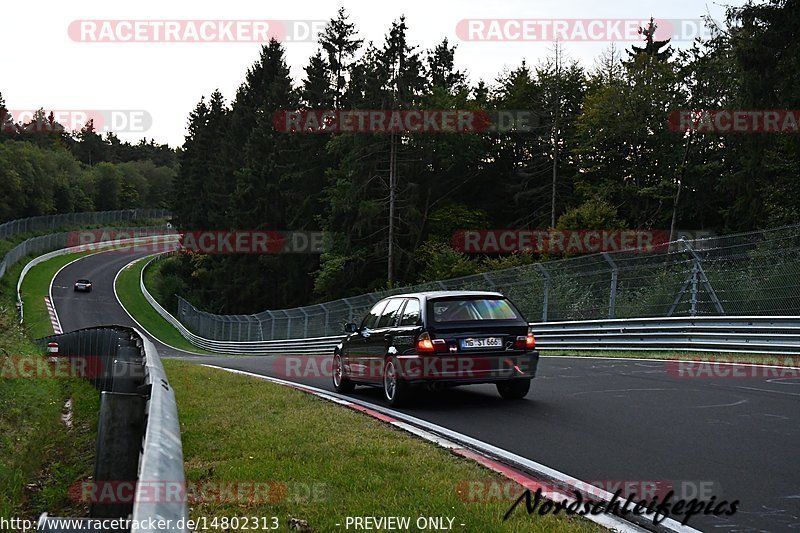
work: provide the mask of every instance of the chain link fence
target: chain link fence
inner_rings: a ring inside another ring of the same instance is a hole
[[[16,235],[31,232],[68,226],[77,226],[159,219],[170,217],[170,211],[162,209],[133,209],[126,210],[61,214],[63,215],[51,215],[10,221],[0,225],[0,240]],[[44,235],[28,239],[20,243],[7,252],[0,262],[0,279],[4,276],[8,269],[29,255],[46,253],[75,244],[68,242],[71,231]],[[165,226],[136,228],[136,232],[140,232],[144,235],[166,228]]]
[[[0,224],[0,241],[18,234],[60,228],[68,226],[104,224],[106,223],[165,218],[170,216],[169,210],[163,209],[130,209],[126,210],[70,213],[39,216],[13,220]]]
[[[358,321],[380,299],[393,294],[431,290],[488,290],[501,292],[513,300],[530,322],[619,318],[742,315],[797,315],[800,308],[800,225],[765,231],[675,242],[658,252],[610,252],[551,261],[369,294],[298,308],[266,311],[252,315],[215,315],[200,310],[178,296],[177,318],[193,333],[208,339],[238,341],[278,340],[341,335],[343,322]]]

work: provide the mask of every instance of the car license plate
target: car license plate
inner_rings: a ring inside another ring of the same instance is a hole
[[[469,338],[461,340],[461,347],[464,349],[470,349],[489,348],[502,347],[502,342],[500,338],[492,337],[486,338]]]

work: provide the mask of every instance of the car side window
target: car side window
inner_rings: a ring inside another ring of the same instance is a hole
[[[386,299],[377,303],[365,317],[362,321],[360,329],[369,328],[374,329],[381,315],[382,310],[386,306],[388,302]]]
[[[400,298],[390,299],[382,314],[377,327],[379,328],[394,326],[396,316],[401,307],[404,302],[404,300]]]
[[[400,319],[399,326],[414,326],[418,324],[420,316],[420,305],[418,300],[412,298],[407,300],[407,303]]]

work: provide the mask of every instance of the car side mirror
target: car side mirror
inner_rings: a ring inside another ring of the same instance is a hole
[[[357,331],[358,327],[355,323],[345,323],[344,328],[345,333],[354,333]]]

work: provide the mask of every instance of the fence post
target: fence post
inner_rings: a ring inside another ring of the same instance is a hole
[[[618,279],[618,268],[616,264],[607,252],[603,252],[602,255],[612,268],[611,277],[608,318],[613,320],[615,317],[616,298]]]
[[[688,241],[684,240],[682,242],[693,258],[693,276],[692,280],[693,294],[693,298],[696,299],[696,293],[698,277],[705,287],[706,291],[719,314],[725,314],[725,311],[702,266],[702,258],[691,246]]]
[[[353,307],[350,303],[348,298],[344,298],[343,300],[348,307],[348,322],[353,322]]]
[[[269,315],[270,325],[270,333],[269,340],[274,340],[275,330],[275,319],[273,314],[272,311],[268,310],[265,312]],[[262,329],[263,331],[263,326]]]
[[[549,296],[550,289],[551,285],[551,275],[544,266],[540,263],[536,263],[536,267],[542,274],[545,280],[544,286],[543,297],[543,301],[542,322],[547,322],[548,318]]]
[[[309,316],[308,314],[302,306],[300,309],[304,316],[303,337],[304,338],[308,338],[308,322]]]
[[[696,258],[694,258],[692,264],[691,284],[690,313],[691,316],[696,316],[697,312],[697,302],[698,304],[697,296],[698,290],[697,286],[698,282],[698,275],[699,267],[698,262]]]
[[[329,311],[326,305],[322,303],[318,305],[320,305],[324,312],[324,325],[323,334],[320,336],[328,336],[329,332]]]

